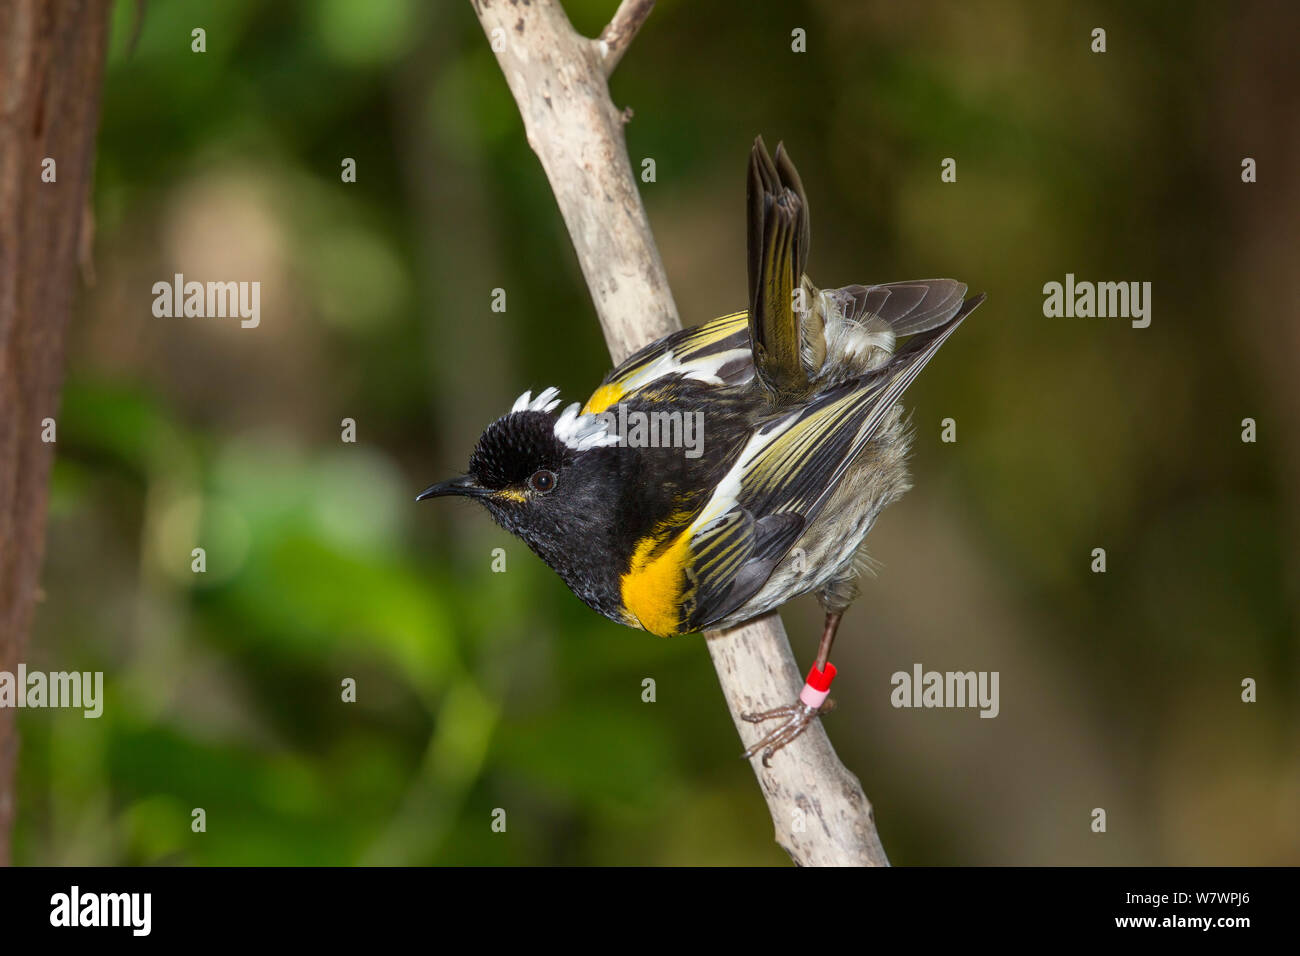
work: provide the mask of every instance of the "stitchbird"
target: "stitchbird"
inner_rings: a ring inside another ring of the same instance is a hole
[[[509,413],[487,426],[472,454],[466,475],[426,488],[416,500],[456,494],[478,500],[501,526],[524,540],[588,606],[616,622],[664,636],[737,625],[814,591],[827,613],[817,658],[797,703],[744,718],[785,720],[744,754],[763,752],[763,764],[829,706],[830,651],[843,612],[858,594],[857,579],[866,566],[864,542],[880,511],[911,487],[905,462],[912,436],[899,402],[905,389],[984,295],[963,301],[967,285],[947,278],[819,290],[804,273],[810,242],[809,208],[800,177],[782,145],[772,158],[759,137],[751,150],[747,188],[748,310],[673,333],[645,347],[610,372],[582,408],[576,402],[561,410],[556,388],[521,395]],[[692,422],[702,422],[704,443],[691,454],[658,438],[684,435]]]

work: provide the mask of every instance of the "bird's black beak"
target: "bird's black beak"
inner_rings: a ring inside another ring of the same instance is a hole
[[[480,497],[490,494],[489,490],[479,487],[470,476],[463,476],[429,486],[416,497],[417,501],[443,496],[456,495],[470,497]]]

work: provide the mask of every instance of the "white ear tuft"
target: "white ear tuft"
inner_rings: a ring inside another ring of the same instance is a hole
[[[511,408],[511,412],[530,411],[552,412],[560,403],[558,398],[559,388],[551,387],[543,391],[534,399],[530,390],[520,395]]]
[[[586,450],[591,448],[616,445],[620,443],[619,435],[608,432],[606,421],[599,416],[590,414],[580,414],[580,406],[576,403],[571,403],[557,419],[554,426],[554,434],[569,448],[576,451]]]

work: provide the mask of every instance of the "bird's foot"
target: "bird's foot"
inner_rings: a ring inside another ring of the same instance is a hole
[[[761,752],[764,767],[770,766],[770,759],[778,751],[802,734],[814,718],[833,709],[835,703],[828,697],[830,684],[835,674],[835,667],[827,662],[825,670],[820,670],[815,666],[809,673],[807,682],[796,703],[761,712],[741,714],[742,719],[748,722],[757,723],[772,719],[785,718],[784,722],[766,736],[748,748],[742,756],[746,759],[750,759]]]
[[[762,751],[762,762],[765,767],[770,766],[770,759],[777,752],[799,736],[816,717],[833,709],[833,701],[827,700],[822,706],[814,708],[802,703],[793,704],[758,713],[741,714],[743,720],[754,723],[783,717],[787,719],[770,733],[747,749],[742,756],[746,759],[750,759]]]

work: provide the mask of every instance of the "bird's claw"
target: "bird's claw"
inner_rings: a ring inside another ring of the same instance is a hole
[[[773,731],[748,748],[743,755],[744,759],[750,759],[761,752],[763,767],[769,767],[771,757],[777,752],[799,736],[817,715],[830,711],[834,704],[828,699],[820,708],[814,708],[802,703],[798,703],[756,713],[745,713],[740,716],[746,721],[754,723],[783,717],[787,719]]]
[[[767,711],[746,713],[741,714],[741,718],[748,722],[757,723],[776,718],[792,716],[806,705],[795,704],[776,708]]]

